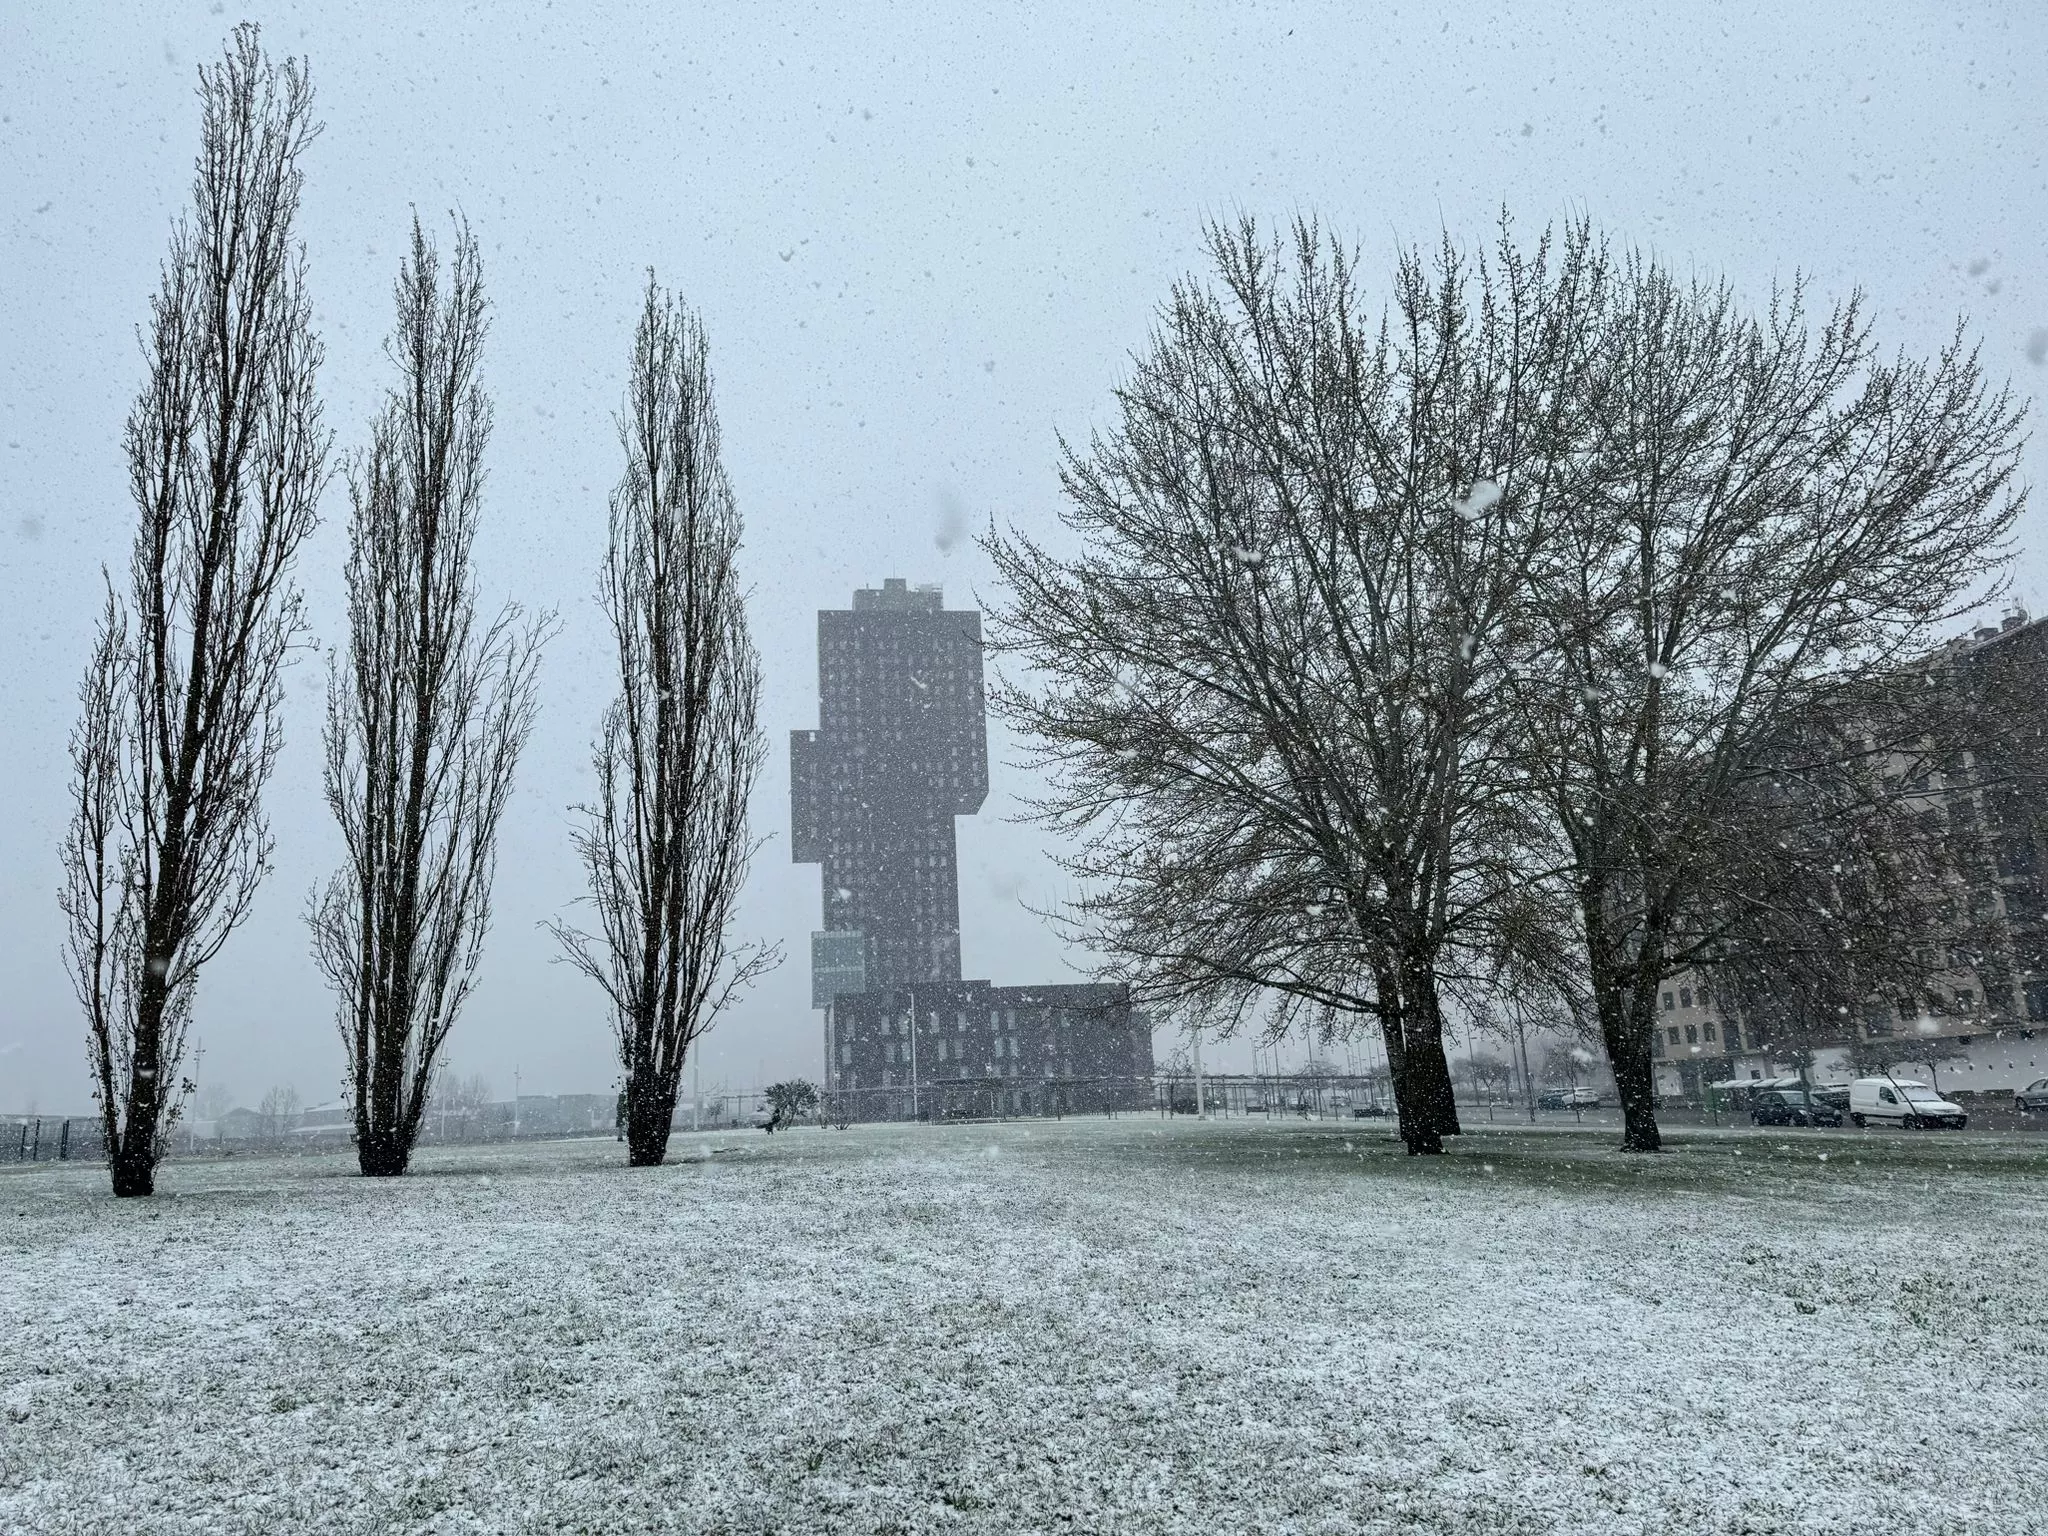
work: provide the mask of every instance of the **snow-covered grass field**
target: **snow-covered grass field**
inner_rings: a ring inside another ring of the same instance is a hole
[[[667,1168],[629,1172],[610,1141],[431,1152],[404,1181],[370,1183],[336,1157],[171,1164],[154,1202],[113,1202],[100,1170],[44,1166],[0,1173],[0,1531],[1252,1531],[2048,1531],[2048,1145],[1978,1135],[1688,1132],[1669,1156],[1623,1159],[1608,1132],[1480,1130],[1443,1160],[1406,1161],[1384,1127],[1126,1120],[677,1136]]]

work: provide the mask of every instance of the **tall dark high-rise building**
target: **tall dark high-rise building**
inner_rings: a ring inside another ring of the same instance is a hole
[[[945,609],[940,589],[893,579],[855,593],[852,608],[819,612],[820,728],[791,733],[792,839],[794,861],[822,865],[824,926],[812,936],[812,1003],[825,1012],[826,1085],[846,1112],[860,1118],[1070,1112],[1127,1107],[1149,1099],[1152,1052],[1149,1028],[1131,1013],[1127,986],[1085,983],[1005,988],[961,977],[955,818],[979,810],[988,788],[980,613]]]
[[[813,1005],[825,1008],[835,994],[921,983],[961,979],[955,817],[976,812],[986,796],[988,781],[979,611],[944,609],[941,589],[890,578],[879,588],[856,591],[851,610],[824,610],[818,614],[820,729],[791,733],[792,843],[795,862],[822,865],[824,922],[812,941]]]

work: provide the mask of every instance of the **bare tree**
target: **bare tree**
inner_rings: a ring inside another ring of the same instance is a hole
[[[179,1084],[198,975],[248,913],[272,849],[259,798],[281,745],[281,666],[304,628],[291,565],[315,522],[329,444],[313,385],[322,350],[312,331],[303,250],[293,238],[305,150],[317,132],[306,71],[294,59],[274,66],[245,24],[219,62],[200,71],[202,133],[191,214],[176,223],[142,343],[149,377],[125,425],[124,444],[138,520],[125,603],[109,589],[72,739],[73,815],[63,848],[67,957],[88,1024],[89,1052],[116,1195],[150,1195],[160,1151],[183,1103]]]
[[[342,832],[347,857],[309,912],[315,955],[338,997],[360,1170],[371,1177],[403,1174],[418,1135],[436,1062],[474,983],[489,920],[498,828],[512,791],[516,761],[534,723],[536,666],[549,618],[530,621],[510,602],[487,622],[478,619],[471,555],[481,514],[492,409],[477,374],[488,321],[478,249],[466,225],[459,228],[445,291],[440,256],[414,217],[411,248],[396,281],[397,323],[386,349],[400,376],[372,426],[370,446],[350,465],[349,652],[330,664],[325,737],[325,794]]]
[[[2021,503],[2011,488],[2020,414],[2008,394],[1987,390],[1974,354],[1956,341],[1932,363],[1879,359],[1856,299],[1810,331],[1798,288],[1757,319],[1741,313],[1725,285],[1689,284],[1638,258],[1615,288],[1584,434],[1568,447],[1580,471],[1548,560],[1532,568],[1532,606],[1540,629],[1523,676],[1535,751],[1570,858],[1592,1002],[1625,1114],[1624,1149],[1658,1148],[1651,1063],[1657,992],[1662,979],[1728,949],[1730,916],[1754,909],[1742,889],[1777,866],[1768,887],[1796,891],[1799,848],[1773,835],[1797,800],[1760,792],[1818,739],[1796,722],[1843,719],[1930,647],[1933,626],[1975,602]],[[1830,767],[1883,754],[1892,744],[1839,728]],[[1854,838],[1827,849],[1826,872]]]
[[[1967,738],[1971,716],[1966,697],[1926,688],[1916,668],[1872,696],[1857,699],[1844,721],[1798,720],[1778,750],[1756,752],[1730,815],[1699,842],[1692,904],[1674,925],[1674,949],[1708,957],[1715,986],[1755,1048],[1809,1071],[1819,1048],[1851,1040],[1899,996],[1916,996],[1961,953],[1980,955],[1995,945],[1999,923],[1962,900],[1963,864],[1936,799],[1922,788],[1930,764],[1949,756],[1940,743]]]
[[[260,1118],[260,1134],[266,1143],[273,1146],[281,1146],[296,1127],[302,1106],[300,1097],[294,1088],[287,1086],[272,1086],[261,1098],[257,1112]]]
[[[1507,1093],[1512,1086],[1514,1074],[1507,1060],[1490,1052],[1476,1053],[1453,1065],[1453,1074],[1456,1079],[1482,1093]]]
[[[1593,1078],[1597,1059],[1592,1051],[1580,1044],[1554,1043],[1546,1048],[1539,1072],[1540,1081],[1553,1086],[1574,1087]]]
[[[748,836],[747,802],[764,760],[765,739],[758,722],[760,675],[737,568],[742,523],[723,468],[706,339],[696,315],[657,287],[651,272],[634,340],[626,401],[618,425],[628,464],[611,500],[609,548],[598,591],[617,646],[621,690],[604,715],[594,753],[597,787],[575,841],[588,873],[598,932],[552,924],[568,960],[603,987],[610,1001],[626,1081],[629,1164],[648,1167],[663,1162],[686,1056],[736,994],[780,960],[780,947],[731,940],[735,906],[757,843]]]
[[[1969,1059],[1966,1045],[1952,1037],[1908,1034],[1892,1038],[1876,1038],[1851,1045],[1848,1054],[1851,1069],[1860,1075],[1891,1075],[1901,1068],[1924,1065],[1930,1073],[1930,1086],[1939,1091],[1938,1072],[1940,1064]]]
[[[467,1140],[491,1101],[491,1086],[482,1073],[458,1078],[443,1066],[436,1070],[429,1093],[428,1111],[436,1118],[438,1135],[443,1139]]]
[[[199,1087],[193,1100],[193,1108],[198,1118],[209,1121],[215,1121],[236,1107],[236,1098],[233,1092],[224,1085],[217,1082],[210,1082]]]
[[[1302,225],[1288,248],[1267,245],[1248,224],[1210,231],[1217,286],[1179,285],[1119,401],[1116,427],[1065,459],[1066,520],[1082,552],[1059,556],[1018,533],[986,541],[1009,596],[991,623],[993,646],[1025,664],[996,687],[995,705],[1033,740],[1054,787],[1036,807],[1045,821],[1081,839],[1076,932],[1146,999],[1206,1015],[1219,1034],[1262,1014],[1272,1034],[1314,1011],[1333,1033],[1347,1015],[1380,1023],[1408,1150],[1435,1153],[1459,1126],[1442,1041],[1445,982],[1490,971],[1530,918],[1546,834],[1525,793],[1526,733],[1505,676],[1529,642],[1519,597],[1542,562],[1576,462],[1557,447],[1572,440],[1597,337],[1606,260],[1583,227],[1525,252],[1504,234],[1490,263],[1445,246],[1433,270],[1419,255],[1402,261],[1389,318],[1367,315],[1349,258]]]

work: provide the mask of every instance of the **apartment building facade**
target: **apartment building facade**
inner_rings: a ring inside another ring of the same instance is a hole
[[[2028,697],[2048,689],[2048,623],[2016,610],[1949,643],[1926,671],[1933,684],[1973,695],[1971,740],[1935,767],[1916,766],[1912,781],[1901,785],[1928,835],[1939,840],[1954,929],[1922,937],[1926,981],[1911,995],[1871,994],[1837,1028],[1797,1043],[1776,1039],[1727,1004],[1708,974],[1690,973],[1671,978],[1661,990],[1654,1067],[1660,1095],[1697,1099],[1706,1083],[1774,1076],[1796,1068],[1805,1049],[1811,1049],[1814,1076],[1827,1082],[1853,1075],[1852,1055],[1889,1060],[1895,1069],[1966,1090],[1997,1092],[2023,1086],[2048,1070],[2048,925],[2044,925],[2043,876],[2048,869],[2048,742],[2042,739],[2041,713],[2024,706]]]

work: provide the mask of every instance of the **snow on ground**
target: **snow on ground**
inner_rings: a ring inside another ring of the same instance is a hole
[[[99,1170],[40,1166],[0,1175],[0,1531],[842,1531],[2012,1532],[2048,1530],[2048,1148],[2016,1137],[1699,1131],[1664,1158],[1622,1158],[1608,1133],[1481,1130],[1442,1160],[1404,1160],[1382,1126],[1124,1120],[678,1136],[669,1167],[628,1172],[613,1142],[435,1151],[404,1181],[364,1182],[336,1157],[172,1164],[154,1202],[113,1202]]]

